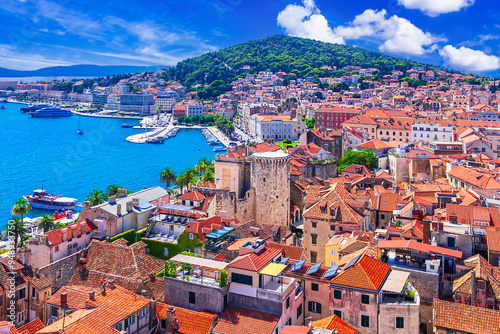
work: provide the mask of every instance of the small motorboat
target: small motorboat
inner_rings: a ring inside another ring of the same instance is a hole
[[[0,109],[6,109],[6,107],[2,105],[1,104]]]
[[[80,121],[81,115],[78,120],[77,134],[82,135],[83,135],[83,130],[81,130],[80,125]]]
[[[213,152],[220,152],[228,150],[224,147],[220,146],[216,147],[213,149]]]
[[[131,128],[134,126],[124,123],[122,126],[122,128]]]
[[[156,144],[163,144],[164,142],[165,141],[161,138],[151,138],[146,140],[147,143]]]

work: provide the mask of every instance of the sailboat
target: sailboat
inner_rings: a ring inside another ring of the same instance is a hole
[[[83,135],[83,130],[80,129],[80,120],[81,116],[80,115],[78,121],[77,134],[82,135]]]

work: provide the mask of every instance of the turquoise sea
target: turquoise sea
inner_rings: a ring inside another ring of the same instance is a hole
[[[134,191],[153,186],[162,185],[159,180],[159,173],[167,166],[173,168],[178,174],[187,168],[194,167],[198,160],[204,157],[214,158],[213,146],[209,145],[199,129],[182,129],[176,137],[166,140],[163,145],[129,143],[124,138],[141,130],[121,128],[122,123],[138,125],[139,120],[127,120],[85,117],[80,117],[80,127],[85,132],[82,136],[76,133],[79,116],[56,118],[33,118],[18,111],[22,104],[5,103],[6,109],[0,109],[0,228],[7,224],[13,203],[24,194],[30,194],[35,189],[42,187],[48,192],[76,198],[82,203],[93,189],[105,190],[109,184],[117,184]],[[35,217],[48,212],[41,210],[34,210],[28,216]]]

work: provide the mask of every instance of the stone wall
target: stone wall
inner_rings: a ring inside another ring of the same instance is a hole
[[[196,311],[207,311],[217,313],[221,313],[224,309],[226,305],[225,301],[225,297],[228,293],[228,287],[220,288],[182,280],[176,278],[164,277],[165,287],[165,302],[172,305]],[[195,303],[193,304],[189,303],[189,292],[195,292]]]
[[[54,262],[48,265],[39,268],[39,273],[43,275],[52,282],[52,294],[68,283],[78,267],[78,261],[80,258],[82,253],[86,250],[82,250],[64,258]],[[58,279],[58,271],[61,270],[60,273],[61,277]]]
[[[419,334],[419,305],[414,304],[410,305],[382,304],[379,307],[378,333],[394,333],[415,334]],[[404,317],[404,328],[396,329],[396,317]]]
[[[235,216],[241,223],[245,223],[251,220],[254,220],[256,215],[256,195],[255,188],[252,188],[245,193],[245,197],[241,199],[236,199],[236,209]]]
[[[276,313],[281,314],[282,312],[282,302],[274,302],[269,300],[256,298],[254,297],[238,294],[233,293],[229,293],[228,298],[228,303],[231,304],[262,310],[266,312]]]
[[[253,188],[255,188],[255,205],[256,209],[255,216],[255,221],[260,224],[277,224],[287,226],[289,225],[290,197],[290,156],[268,157],[257,153],[251,156],[252,160],[251,169],[251,183]]]

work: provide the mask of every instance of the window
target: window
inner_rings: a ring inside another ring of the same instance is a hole
[[[286,308],[287,310],[290,306],[290,298],[289,296],[286,300]]]
[[[453,237],[447,237],[447,244],[449,248],[454,248],[455,246],[455,238]]]
[[[477,281],[477,289],[484,290],[486,287],[485,281]]]
[[[317,252],[313,251],[311,251],[310,254],[311,261],[312,263],[316,263],[317,259]]]
[[[452,330],[447,330],[447,334],[454,334]]]
[[[302,305],[301,303],[297,309],[296,318],[299,319],[302,314]]]
[[[369,304],[369,295],[363,294],[361,296],[361,303],[364,304]]]
[[[334,309],[333,314],[340,318],[342,318],[342,312],[339,310],[335,310]]]
[[[335,249],[331,249],[331,255],[334,256],[336,255],[336,250]]]
[[[334,290],[334,299],[340,299],[338,300],[342,299],[342,294],[341,290]]]
[[[330,225],[330,229],[331,231],[335,231],[335,225]]]
[[[310,300],[308,304],[309,310],[310,312],[317,313],[321,313],[321,304],[316,302],[311,301]]]
[[[316,228],[317,227],[317,223],[316,222],[312,222],[312,228]]]
[[[381,214],[381,216],[380,216],[383,221],[385,218],[385,214]]]
[[[254,277],[250,276],[236,273],[232,273],[231,280],[231,282],[247,285],[252,286],[253,284],[253,278]]]
[[[193,240],[193,234],[191,233],[189,233],[189,239]]]
[[[312,242],[311,240],[312,245],[316,245],[317,243],[317,235],[315,234],[311,234]]]
[[[56,317],[58,317],[58,308],[53,306],[51,308],[51,316]]]
[[[160,327],[163,329],[165,329],[167,325],[167,323],[166,319],[161,319]]]
[[[54,251],[57,252],[59,251],[59,246],[55,246],[55,247]]]
[[[121,322],[119,323],[118,324],[118,330],[121,331],[122,331],[123,327],[122,322]]]
[[[318,291],[319,289],[319,287],[317,283],[311,283],[311,290],[314,291]]]
[[[398,328],[403,329],[404,327],[404,317],[396,317],[396,328]]]
[[[25,311],[23,311],[19,313],[18,317],[18,321],[19,323],[23,323],[25,320]]]
[[[31,298],[34,299],[36,298],[36,290],[33,286],[32,289]]]
[[[164,255],[167,256],[168,256],[169,251],[167,247],[164,247]]]
[[[18,296],[17,300],[25,299],[26,297],[26,288],[22,288],[17,291]]]
[[[195,293],[193,292],[189,292],[189,303],[191,304],[195,304]]]
[[[367,328],[371,327],[370,326],[370,317],[366,315],[361,315],[361,326]]]

